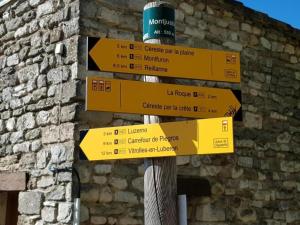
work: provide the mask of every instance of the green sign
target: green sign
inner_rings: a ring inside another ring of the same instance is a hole
[[[175,39],[175,10],[172,8],[164,6],[160,6],[158,7],[152,7],[145,10],[144,9],[143,22],[143,40],[145,41],[151,39],[156,39],[164,37],[168,38]]]

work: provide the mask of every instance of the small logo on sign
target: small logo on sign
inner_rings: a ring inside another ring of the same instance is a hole
[[[223,120],[222,123],[222,132],[228,132],[228,121],[227,120]]]
[[[234,55],[226,55],[226,63],[229,64],[236,64],[237,57]]]
[[[111,92],[111,82],[110,81],[106,81],[105,84],[105,92]]]
[[[226,138],[217,138],[213,139],[213,144],[214,148],[228,148],[229,146],[228,139]]]
[[[237,72],[234,70],[224,70],[224,73],[225,77],[232,78],[236,78],[237,76]]]
[[[94,91],[107,92],[111,92],[111,83],[110,81],[96,80],[92,80],[92,90]]]

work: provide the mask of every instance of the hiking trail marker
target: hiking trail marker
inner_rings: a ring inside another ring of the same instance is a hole
[[[220,81],[240,83],[240,56],[237,52],[190,48],[178,46],[150,44],[133,41],[102,38],[94,38],[88,37],[88,70],[97,70],[109,72],[115,72],[157,76],[164,77],[171,77],[186,78],[204,80]]]
[[[154,124],[115,127],[92,129],[88,130],[82,140],[80,146],[85,155],[90,161],[97,160],[130,159],[135,158],[162,157],[185,155],[207,154],[234,153],[233,140],[233,130],[232,117],[222,117],[220,118],[195,120]]]
[[[95,77],[87,77],[86,98],[86,110],[97,111],[103,111],[127,113],[135,113],[153,115],[199,118],[211,118],[227,116],[233,116],[238,113],[241,106],[233,91],[229,89],[224,89],[203,87],[189,86],[160,83],[147,83],[136,81],[111,79]]]

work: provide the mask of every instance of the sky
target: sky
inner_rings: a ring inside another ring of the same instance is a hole
[[[257,11],[259,11],[267,14],[271,17],[283,22],[290,24],[291,26],[295,28],[300,29],[300,0],[240,0],[244,5]]]

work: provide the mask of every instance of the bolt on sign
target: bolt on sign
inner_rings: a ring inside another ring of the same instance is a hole
[[[241,104],[231,89],[224,89],[201,87],[179,85],[159,83],[148,83],[126,80],[121,80],[93,77],[87,77],[86,100],[86,110],[97,111],[102,111],[156,115],[197,118],[209,118],[239,115]]]
[[[232,117],[222,117],[218,118],[197,120],[174,122],[155,124],[126,126],[92,129],[86,132],[80,144],[81,149],[88,160],[101,160],[124,159],[154,157],[161,157],[185,155],[207,154],[234,153],[233,138],[233,128]]]
[[[111,72],[129,73],[133,74],[150,75],[166,77],[174,77],[196,79],[205,80],[220,81],[240,83],[240,56],[237,52],[190,48],[179,46],[149,44],[140,42],[102,38],[92,38],[88,37],[88,70],[97,70]]]

